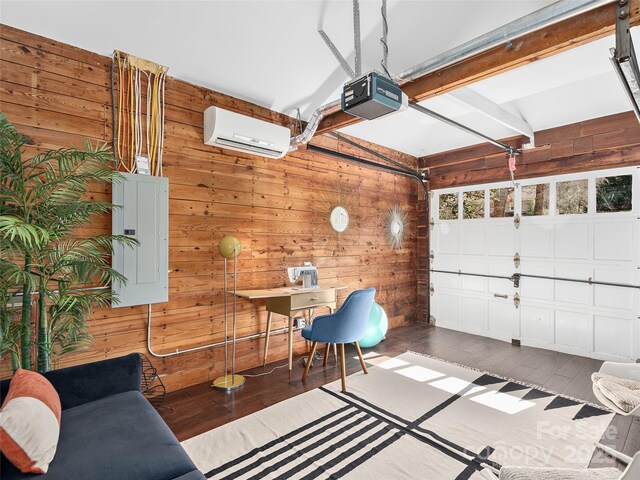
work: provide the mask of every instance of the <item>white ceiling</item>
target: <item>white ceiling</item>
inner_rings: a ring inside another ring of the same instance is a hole
[[[614,37],[609,37],[476,83],[468,87],[523,119],[536,131],[630,110],[631,106],[611,65],[609,50],[615,43]],[[418,156],[439,152],[482,142],[478,138],[414,111],[408,110],[372,121],[364,122],[342,129],[345,133]],[[518,134],[461,104],[448,95],[442,95],[419,103],[428,108],[495,138],[504,138]],[[635,28],[632,32],[636,44],[640,44],[640,30]]]
[[[341,86],[348,79],[317,33],[322,26],[344,56],[353,61],[352,0],[257,1],[58,1],[2,0],[0,22],[108,56],[116,48],[168,66],[170,75],[291,115],[299,107],[304,121],[316,107],[338,98]],[[606,39],[473,85],[475,91],[524,118],[536,130],[631,109],[608,62],[608,49],[614,41]],[[488,31],[551,3],[547,1],[430,1],[388,0],[389,43],[389,68],[392,73],[399,72]],[[411,110],[371,122],[365,122],[343,129],[346,133],[417,156],[478,143],[478,139]],[[379,40],[381,34],[380,1],[360,0],[363,71],[379,67],[381,52]],[[423,103],[430,108],[496,137],[512,136],[513,132],[443,95]]]

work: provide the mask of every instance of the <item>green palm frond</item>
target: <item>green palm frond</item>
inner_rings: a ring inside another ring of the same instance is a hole
[[[26,159],[22,158],[22,146],[33,142],[17,131],[0,112],[0,280],[0,348],[13,348],[14,341],[23,344],[14,351],[22,354],[22,366],[30,369],[30,343],[31,292],[39,291],[38,367],[41,368],[40,355],[59,357],[89,344],[92,340],[87,330],[87,320],[93,308],[109,306],[114,299],[108,284],[126,282],[126,278],[109,265],[114,243],[132,247],[138,244],[135,240],[122,236],[105,235],[77,237],[77,231],[114,209],[112,203],[91,199],[92,192],[103,190],[103,186],[123,181],[124,177],[113,169],[113,157],[107,144],[86,142],[82,148],[66,148],[46,151]],[[15,307],[12,299],[15,294],[24,292],[25,301]],[[83,287],[104,287],[97,290],[82,290]]]
[[[79,227],[84,225],[90,221],[93,216],[99,215],[110,212],[114,206],[109,202],[80,199],[69,203],[57,204],[49,204],[39,212],[39,218],[42,217],[42,222],[47,224],[47,228],[54,229],[61,232],[72,232]]]
[[[37,225],[30,224],[18,218],[4,215],[0,217],[0,237],[13,243],[16,238],[23,244],[32,249],[37,249],[47,244],[51,238],[49,231]]]
[[[138,241],[130,237],[123,235],[100,235],[98,236],[92,237],[95,242],[111,254],[113,253],[113,248],[114,244],[118,244],[130,248],[140,245]]]
[[[10,353],[15,357],[20,357],[20,346],[21,324],[15,320],[19,317],[19,309],[11,309],[6,312],[2,308],[0,311],[0,354],[5,355],[6,353]]]
[[[0,356],[9,352],[14,359],[18,360],[20,355],[20,339],[22,328],[22,324],[18,321],[20,316],[20,309],[16,307],[14,303],[20,298],[15,295],[21,293],[21,287],[26,281],[31,282],[31,286],[35,286],[35,279],[30,275],[26,273],[16,264],[3,258],[0,258],[0,296]]]
[[[105,285],[112,281],[122,282],[126,280],[121,274],[110,267],[108,260],[113,248],[113,241],[129,245],[134,245],[138,243],[127,237],[107,235],[102,235],[88,238],[71,239],[58,242],[45,252],[46,257],[44,263],[46,263],[48,276],[53,277],[66,283],[87,284],[94,283]]]
[[[3,281],[0,281],[0,296],[11,296],[21,292],[22,286],[29,283],[31,290],[35,289],[37,284],[35,275],[25,272],[21,266],[3,258],[0,258],[0,277]]]
[[[50,307],[50,335],[53,355],[59,357],[80,349],[86,348],[92,341],[92,336],[88,333],[86,320],[94,306],[105,306],[110,304],[111,291],[106,290],[101,290],[61,295],[56,303]]]
[[[16,150],[20,150],[24,144],[33,143],[30,139],[17,131],[13,125],[8,120],[4,114],[0,112],[0,152],[4,156],[13,154]]]

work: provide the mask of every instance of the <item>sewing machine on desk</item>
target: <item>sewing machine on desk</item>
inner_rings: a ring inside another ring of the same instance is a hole
[[[301,267],[289,267],[287,270],[290,282],[293,284],[295,284],[301,276],[303,280],[302,288],[307,289],[318,288],[318,275],[317,268],[312,265],[311,262],[304,262],[304,265]]]
[[[317,280],[317,269],[306,261],[304,266],[288,268],[289,277],[292,283],[296,282],[299,276],[303,276],[303,287],[289,287],[259,290],[236,291],[236,296],[252,300],[265,299],[267,313],[268,311],[263,362],[266,366],[272,318],[273,312],[288,317],[288,348],[289,374],[291,374],[293,363],[293,333],[294,329],[293,320],[296,313],[308,310],[310,319],[313,309],[327,307],[332,314],[337,306],[337,290],[348,288],[344,286],[335,286],[331,287],[319,286]],[[310,277],[309,281],[312,286],[315,277],[315,286],[305,287],[305,278]],[[299,269],[297,273],[289,273],[295,269]]]

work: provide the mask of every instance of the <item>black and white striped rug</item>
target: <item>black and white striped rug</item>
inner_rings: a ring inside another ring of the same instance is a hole
[[[367,362],[372,365],[369,375],[357,373],[347,378],[348,393],[341,393],[339,381],[303,394],[188,440],[182,444],[197,466],[208,478],[223,479],[397,479],[481,479],[479,471],[485,467],[498,468],[502,465],[555,466],[579,468],[588,466],[594,450],[594,442],[600,440],[614,414],[599,407],[524,384],[410,352],[393,358],[368,354]]]

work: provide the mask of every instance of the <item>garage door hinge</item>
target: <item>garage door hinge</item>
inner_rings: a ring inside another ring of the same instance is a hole
[[[519,309],[520,303],[520,297],[518,293],[515,293],[513,300],[514,304],[517,310],[518,307]]]
[[[521,222],[520,218],[520,214],[515,214],[514,219],[514,224],[516,229],[519,229],[520,223]]]
[[[514,288],[519,288],[520,286],[521,273],[514,273],[511,278],[512,282],[513,280]]]
[[[433,261],[435,257],[434,252],[433,250],[430,250],[429,257],[430,260]]]
[[[514,264],[516,268],[519,268],[520,264],[520,257],[519,253],[516,252],[513,259]]]
[[[432,217],[429,222],[430,228],[432,231],[435,225],[434,219]]]
[[[431,296],[433,296],[435,291],[434,284],[432,283],[430,283],[429,291]]]

